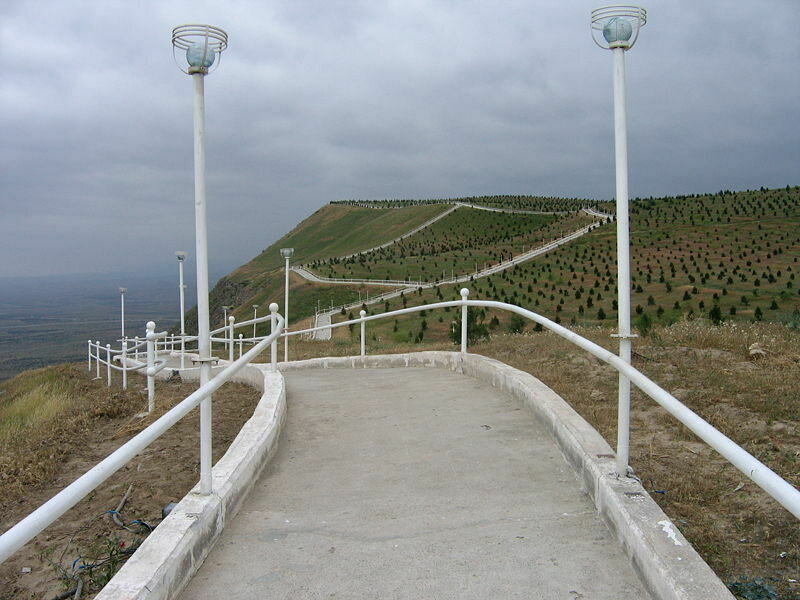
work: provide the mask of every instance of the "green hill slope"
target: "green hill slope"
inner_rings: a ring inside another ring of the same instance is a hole
[[[760,320],[800,324],[800,300],[796,278],[800,246],[800,186],[775,189],[659,198],[636,198],[631,205],[632,306],[634,323],[644,331],[653,323],[669,324],[684,316],[723,320]],[[242,306],[236,318],[249,316],[249,303],[282,302],[282,262],[278,250],[286,244],[297,248],[293,263],[311,264],[321,275],[389,279],[421,278],[433,280],[444,275],[471,273],[485,261],[491,262],[520,252],[524,245],[545,241],[582,224],[580,213],[552,216],[493,213],[463,207],[415,235],[389,247],[345,260],[338,257],[381,244],[397,237],[448,208],[443,202],[412,201],[406,204],[393,202],[406,208],[378,209],[364,207],[390,205],[386,203],[335,204],[323,207],[263,253],[222,280],[212,296],[212,308],[223,304]],[[529,308],[562,323],[615,325],[616,319],[616,234],[614,225],[606,225],[548,254],[510,270],[470,283],[471,297],[503,300]],[[326,305],[355,300],[368,288],[317,286],[294,277],[292,283],[295,319],[312,314],[317,302]],[[525,197],[494,197],[484,205],[519,210],[541,210],[548,206],[543,200]],[[451,298],[458,292],[451,286],[406,298],[406,303],[433,302],[441,296]],[[397,341],[417,338],[422,324],[386,325]],[[437,318],[438,327],[428,318],[427,338],[446,339],[449,323]],[[583,200],[550,204],[554,210],[590,204]],[[486,323],[505,329],[504,317],[487,314]],[[613,213],[613,203],[593,203],[602,210]],[[386,308],[371,306],[370,312]]]
[[[304,263],[317,259],[341,256],[378,246],[400,236],[450,208],[444,204],[397,208],[376,209],[353,206],[328,204],[314,213],[286,235],[266,249],[258,256],[232,273],[229,277],[235,281],[285,266],[278,250],[283,247],[295,247],[292,263]]]

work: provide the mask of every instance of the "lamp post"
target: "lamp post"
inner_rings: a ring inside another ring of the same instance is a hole
[[[619,357],[627,363],[631,363],[631,340],[633,336],[630,327],[630,255],[628,201],[628,164],[625,85],[625,54],[637,41],[640,30],[646,23],[646,10],[630,5],[603,6],[591,12],[592,37],[596,44],[604,49],[611,49],[613,57],[614,129],[616,176],[617,239],[618,303],[618,319]],[[629,466],[630,380],[620,373],[618,391],[618,414],[617,471],[620,476],[627,476]],[[602,39],[597,35],[602,31]]]
[[[175,254],[178,261],[179,271],[179,287],[180,309],[180,324],[181,346],[181,359],[180,368],[185,369],[185,296],[184,273],[184,264],[187,254],[185,251],[176,251]]]
[[[252,307],[254,311],[254,320],[257,318],[257,310],[259,306],[258,304],[253,304]],[[256,329],[256,324],[254,321],[253,325],[253,342],[255,345]]]
[[[227,311],[232,307],[225,305],[221,307],[223,311],[223,327],[228,328],[228,322]],[[228,336],[226,332],[225,336],[226,342],[224,343],[224,347],[228,345]],[[231,343],[231,348],[232,346],[232,341]]]
[[[197,290],[198,324],[198,361],[200,365],[200,387],[210,381],[211,367],[211,356],[208,291],[207,220],[205,174],[205,150],[204,79],[217,56],[227,48],[228,38],[224,30],[208,25],[181,25],[172,30],[173,57],[176,49],[185,52],[188,68],[180,70],[192,76],[194,91],[194,168]],[[210,396],[201,402],[201,423],[200,427],[201,447],[200,467],[201,473],[201,493],[207,495],[212,492],[211,419],[212,398]]]
[[[120,286],[119,290],[121,302],[121,337],[124,341],[125,337],[125,304],[124,299],[126,291],[127,293],[127,288],[121,287]]]
[[[284,315],[285,322],[284,329],[284,362],[288,362],[288,312],[289,286],[289,268],[290,258],[292,257],[294,250],[293,248],[282,248],[280,252],[285,261],[285,292]]]

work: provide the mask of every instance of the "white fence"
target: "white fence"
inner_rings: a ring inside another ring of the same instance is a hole
[[[228,345],[231,364],[216,377],[188,397],[143,431],[0,537],[0,563],[74,505],[217,389],[240,369],[250,362],[269,345],[273,370],[277,369],[277,340],[281,337],[308,334],[321,329],[330,329],[358,324],[360,329],[360,354],[365,357],[367,349],[366,323],[372,321],[446,307],[461,307],[461,352],[466,354],[468,347],[468,307],[480,307],[504,310],[514,313],[537,323],[581,348],[614,368],[726,459],[800,520],[800,491],[711,425],[642,373],[613,353],[545,317],[517,306],[497,301],[468,300],[469,290],[461,289],[461,299],[411,307],[369,316],[362,309],[359,318],[319,327],[283,332],[284,320],[277,313],[277,304],[270,305],[271,315],[239,323],[239,328],[270,320],[272,332],[264,338],[239,338],[239,343],[246,341],[255,343],[254,347],[234,362],[234,322],[231,317],[228,327],[217,330],[212,334],[227,333],[227,338],[213,338]],[[145,342],[149,345],[146,375],[150,379],[165,366],[156,360],[157,353],[174,352],[175,338],[154,332],[154,324],[149,323]],[[109,375],[114,366],[110,345],[102,348],[98,342],[89,342],[89,361],[95,360],[99,374],[99,365],[106,365]],[[124,349],[113,354],[122,362],[119,371],[140,370],[144,365],[124,366],[128,357]],[[141,345],[137,343],[127,351],[140,352]],[[105,359],[100,356],[104,349],[106,354]]]
[[[207,398],[269,346],[271,350],[272,369],[277,372],[277,342],[284,328],[284,318],[277,313],[278,304],[271,304],[269,316],[241,323],[240,327],[270,320],[272,332],[261,339],[247,352],[157,420],[17,524],[0,536],[0,563],[6,559],[82,499]],[[156,334],[154,324],[149,322],[146,342],[149,346],[147,364],[128,367],[123,362],[119,369],[122,373],[147,367],[148,385],[150,390],[156,374],[166,365],[166,361],[156,361],[155,347],[158,340],[163,344],[172,341],[166,333]],[[105,346],[106,360],[100,358],[100,343],[90,343],[90,359],[106,365],[109,374],[114,367],[110,346]],[[201,436],[201,453],[211,454],[211,440]],[[210,473],[202,472],[201,464],[201,479],[211,480]],[[120,351],[116,354],[121,360],[129,358]],[[134,353],[141,351],[137,344]],[[98,351],[92,356],[91,348]],[[162,353],[172,351],[161,349]]]

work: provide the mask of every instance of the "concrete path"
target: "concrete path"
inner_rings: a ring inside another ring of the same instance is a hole
[[[314,327],[329,327],[331,324],[331,312],[325,312],[316,314]],[[331,339],[331,328],[325,329],[313,332],[313,339],[319,341],[326,341]]]
[[[190,599],[288,598],[465,599],[517,598],[578,600],[650,598],[546,431],[519,404],[478,380],[437,369],[333,369],[287,372],[288,421],[278,453],[181,598]]]

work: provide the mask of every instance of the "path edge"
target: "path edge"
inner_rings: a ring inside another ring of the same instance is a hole
[[[248,365],[230,380],[247,384],[261,391],[262,395],[251,418],[246,422],[224,455],[212,469],[213,493],[207,496],[199,494],[199,483],[183,498],[97,596],[94,600],[166,600],[177,596],[200,567],[221,534],[227,522],[234,517],[264,468],[275,454],[280,434],[286,420],[286,392],[283,375],[266,370],[263,366]],[[180,374],[185,381],[199,376],[199,369],[187,369]]]
[[[498,361],[478,354],[440,351],[424,351],[415,353],[358,357],[329,357],[279,364],[280,371],[326,368],[392,368],[415,367],[441,368],[473,377],[503,391],[528,408],[552,435],[565,459],[574,470],[585,491],[592,499],[600,515],[630,560],[645,587],[655,600],[735,600],[733,595],[651,497],[637,479],[617,477],[614,451],[598,432],[561,397],[534,376]]]

